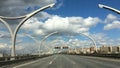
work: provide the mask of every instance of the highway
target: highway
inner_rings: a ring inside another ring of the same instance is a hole
[[[48,57],[37,60],[22,64],[14,66],[13,68],[120,68],[120,60],[109,59],[107,58],[91,57],[84,56],[72,55],[63,55],[59,54],[61,55],[55,55]]]

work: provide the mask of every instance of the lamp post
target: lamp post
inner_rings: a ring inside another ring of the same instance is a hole
[[[0,16],[0,20],[8,29],[10,33],[12,42],[12,51],[11,56],[14,58],[11,60],[14,60],[16,55],[15,52],[15,46],[16,38],[18,31],[23,24],[30,18],[41,11],[45,10],[46,9],[54,6],[56,4],[52,4],[45,6],[35,11],[25,15],[17,17],[6,17]],[[13,32],[10,26],[4,19],[12,20],[21,19],[22,19]]]
[[[87,35],[82,33],[79,34],[83,35],[87,37],[92,41],[95,48],[96,53],[97,51],[97,46],[95,41],[92,36]],[[83,48],[82,49],[83,51]]]
[[[51,33],[46,36],[40,41],[39,52],[39,57],[40,55],[41,50],[40,52],[41,48],[40,46],[42,46],[43,42],[44,41],[49,37],[53,35],[54,34],[59,33],[57,31],[52,33]]]
[[[93,37],[82,33],[78,33],[81,35],[88,37],[92,42],[94,47],[95,47],[95,51],[97,52],[97,46],[95,41]],[[83,45],[82,47],[82,52],[83,50]]]
[[[38,48],[39,54],[40,57],[40,49],[41,51],[40,46],[41,46],[43,41],[50,36],[58,32],[54,32],[52,33],[51,33],[46,36],[42,39],[40,43],[39,43],[38,39],[37,41],[34,37],[30,36],[32,35],[24,34],[34,40],[39,46]],[[49,47],[45,46],[48,50],[49,48],[49,51],[52,51]]]
[[[120,14],[120,11],[114,8],[101,4],[98,4],[99,7],[102,8],[110,10],[116,12],[116,13]]]
[[[95,46],[95,50],[97,53],[97,46],[95,41],[92,36],[87,35],[83,33],[79,33],[79,34],[87,37],[92,41],[94,48]],[[83,50],[83,45],[82,47],[82,52]],[[76,51],[76,48],[75,49]]]

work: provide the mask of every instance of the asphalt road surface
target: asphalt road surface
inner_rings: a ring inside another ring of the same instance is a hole
[[[30,62],[19,65],[14,66],[13,68],[120,68],[120,60],[109,59],[105,58],[93,57],[80,56],[76,55],[55,55],[48,57],[40,59],[39,59],[35,61]]]

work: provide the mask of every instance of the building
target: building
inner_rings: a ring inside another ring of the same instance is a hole
[[[120,53],[120,46],[112,46],[112,53]]]
[[[114,53],[112,54],[116,53],[120,53],[120,46],[104,46],[100,47],[99,53],[105,54],[109,54]]]
[[[83,54],[90,54],[90,48],[83,48],[83,52],[82,50]]]
[[[100,53],[104,54],[108,54],[112,53],[112,46],[103,46],[101,47],[100,48]]]
[[[90,53],[94,53],[96,51],[96,47],[90,47]]]
[[[3,57],[3,54],[0,53],[0,57]]]
[[[79,48],[75,50],[76,55],[77,54],[81,54],[82,52],[82,48]]]
[[[73,49],[69,49],[68,52],[68,54],[75,54],[75,50]]]

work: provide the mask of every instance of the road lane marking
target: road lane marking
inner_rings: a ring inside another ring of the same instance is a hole
[[[35,61],[23,64],[13,67],[13,68],[17,68],[28,65],[39,61],[41,60],[37,60]]]
[[[53,60],[49,62],[49,65],[53,63],[57,57],[57,55]]]
[[[45,61],[40,61],[45,59],[47,58],[42,58],[44,59],[35,60],[37,61],[32,61],[28,63],[26,63],[13,67],[14,68],[18,68],[24,66],[35,63],[39,61],[43,62]]]
[[[70,61],[72,64],[76,64],[74,61],[64,56],[63,56],[66,60]]]

